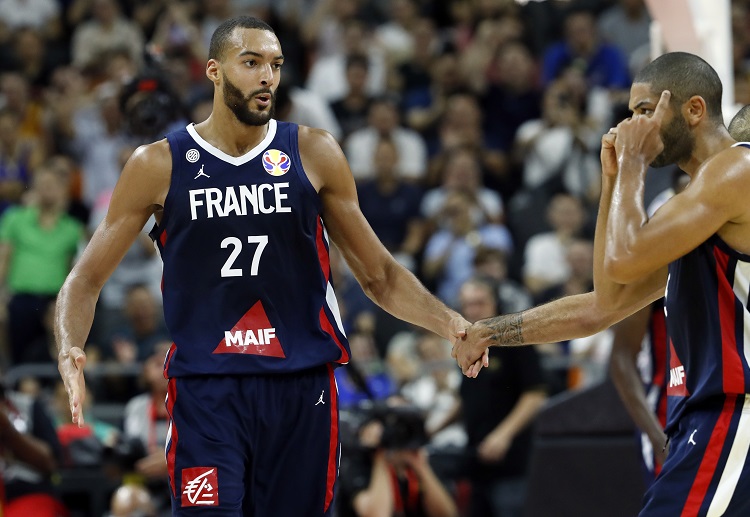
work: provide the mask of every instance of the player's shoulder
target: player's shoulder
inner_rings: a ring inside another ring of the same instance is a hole
[[[164,169],[168,172],[171,168],[172,164],[172,160],[170,146],[165,138],[155,142],[141,145],[135,149],[129,161],[132,162],[140,167],[144,167],[150,170],[155,170]]]
[[[300,125],[298,127],[298,136],[300,148],[304,145],[306,147],[310,146],[339,147],[339,144],[333,135],[324,129]]]

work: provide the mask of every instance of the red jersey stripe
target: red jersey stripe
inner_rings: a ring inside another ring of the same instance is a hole
[[[324,507],[324,513],[328,510],[333,500],[335,483],[338,473],[338,447],[339,443],[338,416],[338,410],[337,405],[338,399],[336,382],[332,366],[328,363],[330,402],[330,412],[331,424],[327,473],[325,502]]]
[[[735,294],[732,286],[727,278],[729,256],[718,247],[714,247],[714,253],[716,261],[718,288],[718,306],[721,332],[723,387],[724,393],[745,393],[744,373],[742,359],[737,350],[737,344],[735,330],[736,309],[735,302]]]

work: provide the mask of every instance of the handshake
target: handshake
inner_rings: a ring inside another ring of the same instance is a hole
[[[455,318],[453,323],[455,330],[451,355],[456,360],[464,375],[475,379],[483,367],[487,367],[489,363],[489,346],[495,345],[500,346],[516,346],[524,344],[522,329],[523,318],[521,313],[515,313],[480,320],[470,325],[461,317]]]

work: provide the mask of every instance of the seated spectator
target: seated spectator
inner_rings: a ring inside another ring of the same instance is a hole
[[[6,390],[0,396],[0,452],[4,460],[0,462],[4,484],[6,506],[3,517],[67,517],[68,511],[55,494],[52,478],[61,459],[61,448],[51,419],[45,406],[41,400],[22,393]]]
[[[381,97],[374,100],[370,107],[368,118],[368,126],[352,133],[344,144],[344,150],[349,162],[355,180],[360,181],[373,178],[375,174],[374,165],[375,148],[381,139],[390,139],[397,147],[399,160],[398,169],[406,180],[417,182],[423,178],[427,169],[427,153],[425,143],[421,136],[413,130],[400,126],[398,105],[394,99],[386,97]]]
[[[351,133],[367,126],[368,114],[373,97],[367,92],[366,87],[369,70],[369,64],[366,56],[358,54],[348,56],[346,64],[346,80],[349,86],[348,90],[345,96],[331,103],[331,108],[342,130],[341,141],[345,141]]]
[[[545,88],[560,76],[563,70],[571,66],[580,68],[585,76],[589,87],[599,86],[614,90],[630,88],[629,70],[626,58],[619,48],[607,43],[602,42],[598,33],[594,15],[591,11],[581,8],[569,10],[565,18],[564,39],[548,48],[543,55],[542,81]]]
[[[339,392],[339,408],[351,408],[364,401],[382,401],[393,395],[395,388],[394,384],[384,362],[379,356],[372,336],[364,333],[359,333],[348,336],[352,354],[350,363],[345,368],[337,368],[334,372]]]
[[[144,479],[144,486],[150,491],[152,503],[157,509],[164,510],[170,506],[167,481],[168,473],[164,450],[168,434],[169,422],[165,401],[167,395],[168,383],[163,374],[163,367],[166,356],[172,344],[170,341],[160,341],[153,346],[153,352],[144,360],[142,378],[145,391],[131,399],[126,405],[124,413],[123,436],[125,440],[137,440],[145,453],[144,457],[137,459],[134,465],[134,471]]]
[[[396,144],[390,140],[382,140],[378,143],[374,156],[375,176],[373,180],[361,182],[358,186],[358,196],[361,210],[376,234],[387,249],[403,264],[412,271],[416,270],[415,257],[422,247],[424,236],[422,219],[419,213],[419,207],[423,192],[416,186],[404,181],[398,168],[399,158]]]
[[[498,300],[500,313],[506,314],[520,312],[529,308],[533,305],[532,297],[526,288],[514,280],[508,277],[508,266],[506,254],[499,250],[491,248],[478,248],[474,260],[474,267],[476,275],[491,279],[498,285]]]
[[[570,268],[566,258],[566,252],[568,247],[576,238],[581,236],[585,221],[585,214],[580,200],[574,196],[566,193],[561,193],[554,196],[547,209],[547,218],[553,230],[533,235],[526,244],[524,252],[523,280],[526,287],[532,294],[536,295],[551,286],[565,282],[570,275]]]
[[[129,288],[125,296],[124,313],[125,319],[123,325],[111,332],[109,343],[109,350],[117,361],[122,364],[127,364],[137,361],[143,361],[148,357],[157,343],[169,339],[169,334],[165,324],[161,304],[147,285],[137,284]]]
[[[441,228],[430,237],[426,246],[423,258],[423,274],[430,281],[436,284],[436,293],[448,305],[456,307],[458,303],[458,293],[461,284],[473,275],[473,263],[476,251],[480,248],[491,248],[498,249],[506,253],[512,253],[513,243],[511,235],[507,228],[502,225],[476,222],[472,215],[477,208],[477,201],[464,192],[453,192],[446,199],[441,211],[445,221],[440,223]]]
[[[20,203],[22,196],[28,188],[31,182],[33,171],[40,165],[44,155],[39,141],[21,136],[21,121],[17,113],[9,109],[3,108],[0,112],[0,214],[9,207]]]
[[[494,223],[502,223],[504,216],[504,210],[502,198],[497,192],[483,186],[481,165],[475,153],[465,147],[460,147],[447,154],[442,166],[440,185],[429,190],[424,195],[420,208],[422,216],[430,221],[434,228],[441,218],[442,212],[446,199],[454,192],[464,192],[472,199],[472,218],[475,224]]]

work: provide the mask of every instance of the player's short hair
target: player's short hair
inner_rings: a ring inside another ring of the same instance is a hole
[[[742,107],[733,118],[728,126],[728,130],[733,139],[739,142],[750,142],[750,104],[749,104]]]
[[[642,69],[634,78],[633,83],[640,83],[649,84],[652,91],[659,94],[664,90],[669,90],[676,105],[681,105],[693,96],[699,95],[706,101],[708,115],[711,120],[723,122],[721,106],[722,100],[722,83],[717,73],[707,62],[696,55],[684,52],[671,52],[657,58]]]
[[[222,60],[227,46],[227,42],[236,28],[265,30],[275,34],[275,32],[269,24],[257,18],[248,16],[238,16],[226,20],[216,29],[212,35],[209,48],[209,59]]]

